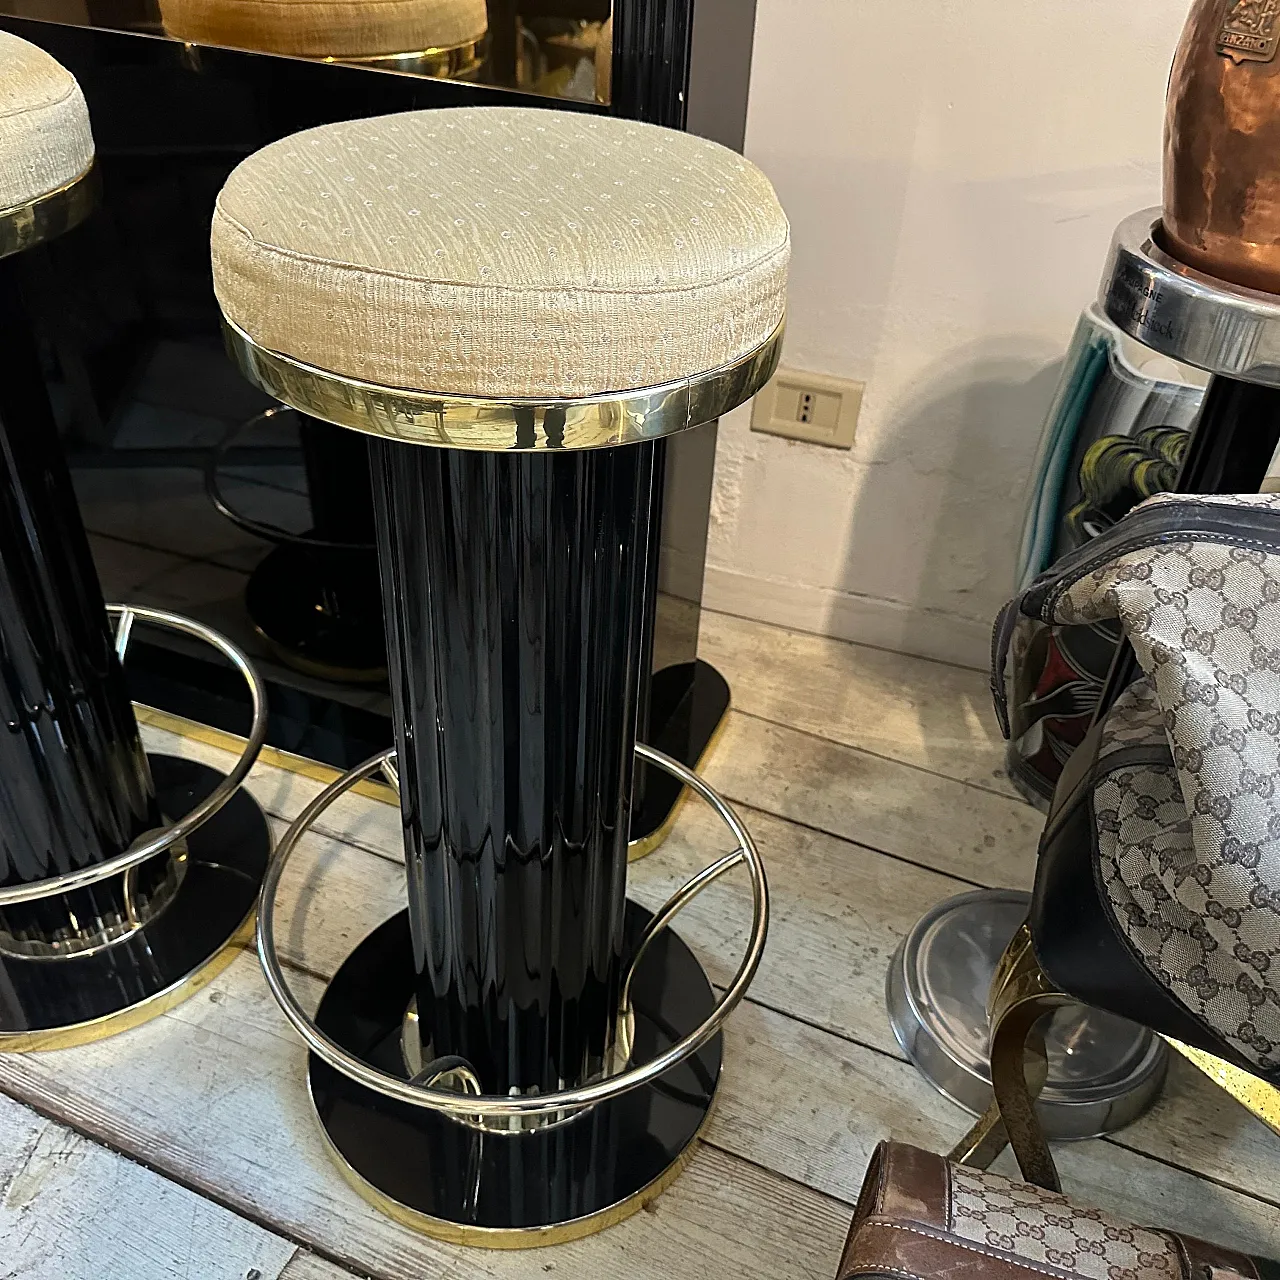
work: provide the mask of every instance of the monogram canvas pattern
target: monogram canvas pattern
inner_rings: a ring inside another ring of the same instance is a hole
[[[952,1230],[959,1238],[1008,1253],[1035,1267],[1048,1266],[1091,1280],[1174,1280],[1181,1275],[1180,1259],[1172,1239],[1160,1233],[1123,1224],[1102,1211],[1073,1204],[1062,1195],[1011,1181],[995,1174],[955,1165],[951,1167],[952,1191]]]
[[[1264,1069],[1280,1067],[1280,798],[1275,781],[1280,767],[1280,557],[1257,538],[1237,546],[1224,541],[1168,541],[1126,552],[1069,585],[1053,609],[1052,621],[1065,624],[1119,617],[1129,635],[1161,711],[1177,781],[1189,820],[1190,848],[1186,847],[1169,770],[1122,771],[1101,784],[1096,801],[1108,827],[1110,878],[1106,880],[1120,926],[1160,980],[1250,1061]],[[1280,495],[1195,500],[1197,504],[1261,508],[1277,511],[1275,537],[1280,540]],[[1146,692],[1129,705],[1141,718],[1117,733],[1144,732],[1153,712]],[[1165,496],[1138,510],[1188,499]]]
[[[1119,765],[1113,772],[1101,774],[1093,792],[1101,880],[1116,920],[1149,971],[1179,1000],[1214,1028],[1236,1028],[1237,1034],[1228,1036],[1242,1053],[1262,1040],[1280,1044],[1280,1012],[1274,1004],[1250,1002],[1257,980],[1241,981],[1239,950],[1219,947],[1204,915],[1190,909],[1186,902],[1201,899],[1194,884],[1198,862],[1178,775],[1170,755],[1168,764]],[[1137,682],[1118,700],[1105,725],[1100,761],[1124,746],[1144,744],[1167,753],[1169,749],[1155,692],[1148,680]],[[1169,883],[1179,888],[1178,897],[1169,891]]]
[[[1128,747],[1143,746],[1168,750],[1164,727],[1164,714],[1149,680],[1139,680],[1127,689],[1117,701],[1104,727],[1099,752],[1099,760],[1117,751]]]

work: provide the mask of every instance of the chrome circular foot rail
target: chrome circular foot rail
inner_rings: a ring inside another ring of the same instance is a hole
[[[300,839],[330,805],[359,782],[380,771],[393,785],[398,782],[394,749],[378,754],[328,785],[297,818],[278,846],[262,885],[257,924],[257,948],[268,985],[290,1022],[316,1056],[355,1082],[386,1097],[447,1114],[466,1125],[496,1133],[520,1132],[522,1120],[562,1123],[575,1113],[653,1082],[706,1046],[745,994],[759,966],[767,934],[769,905],[767,881],[761,859],[749,832],[728,803],[696,773],[658,750],[637,742],[636,756],[677,778],[708,803],[737,839],[738,848],[709,866],[682,886],[652,918],[623,980],[620,1014],[626,1060],[630,1060],[631,978],[653,938],[702,890],[736,866],[745,865],[752,881],[753,921],[749,942],[736,975],[709,1016],[689,1034],[646,1063],[582,1086],[547,1094],[489,1095],[432,1088],[376,1069],[350,1053],[320,1031],[293,994],[283,976],[274,938],[275,896],[286,864]],[[427,1084],[449,1074],[435,1070],[426,1076]]]
[[[0,908],[76,890],[129,871],[187,838],[225,806],[240,787],[258,757],[267,735],[268,717],[265,686],[244,652],[218,632],[187,617],[147,607],[112,604],[107,606],[108,616],[117,619],[114,650],[123,662],[137,621],[186,634],[217,649],[237,668],[249,686],[252,702],[252,724],[246,745],[234,768],[205,799],[178,821],[163,830],[141,837],[128,849],[113,858],[56,877],[0,888]]]

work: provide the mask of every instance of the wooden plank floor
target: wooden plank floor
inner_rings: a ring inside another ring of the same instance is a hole
[[[521,1255],[458,1250],[415,1235],[372,1210],[345,1185],[322,1150],[303,1084],[305,1053],[268,994],[252,954],[243,954],[211,987],[155,1022],[103,1043],[60,1052],[0,1057],[0,1228],[0,1276],[48,1280],[276,1280],[572,1277],[831,1277],[865,1164],[877,1140],[889,1135],[945,1151],[969,1119],[920,1080],[896,1047],[882,1007],[885,969],[896,942],[933,902],[976,885],[1028,885],[1040,816],[1017,799],[1004,775],[983,674],[723,617],[706,617],[702,651],[731,681],[735,708],[706,768],[708,778],[740,807],[768,862],[774,901],[772,935],[756,985],[729,1025],[721,1098],[706,1141],[681,1179],[646,1213],[587,1241]],[[1275,1256],[1280,1254],[1280,1141],[1184,1065],[1175,1063],[1165,1097],[1145,1119],[1113,1138],[1060,1148],[1060,1166],[1070,1191],[1140,1220],[1165,1224]],[[389,806],[351,794],[302,845],[282,887],[278,932],[291,982],[310,1001],[357,940],[404,901],[396,813]],[[664,847],[632,868],[631,894],[650,907],[729,842],[704,808],[689,802]],[[720,983],[734,971],[750,919],[747,885],[734,878],[715,887],[683,916],[679,928]],[[320,787],[297,773],[260,765],[250,786],[280,832]],[[226,764],[218,750],[148,729],[153,746]]]

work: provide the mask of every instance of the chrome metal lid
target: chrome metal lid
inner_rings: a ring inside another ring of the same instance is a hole
[[[1232,284],[1186,266],[1162,246],[1161,210],[1153,207],[1130,216],[1117,227],[1101,283],[1099,301],[1107,317],[1126,334],[1155,351],[1209,372],[1264,386],[1280,387],[1280,296]]]
[[[921,918],[896,950],[887,979],[887,1005],[894,1033],[905,1053],[935,1088],[974,1115],[981,1114],[991,1102],[986,1006],[999,957],[1027,915],[1031,896],[1015,890],[979,890],[944,901]],[[1039,1103],[1040,1120],[1049,1138],[1072,1139],[1096,1136],[1130,1123],[1158,1097],[1168,1063],[1168,1047],[1149,1031],[1117,1017],[1078,1004],[1055,1013],[1046,1036],[1050,1074]]]

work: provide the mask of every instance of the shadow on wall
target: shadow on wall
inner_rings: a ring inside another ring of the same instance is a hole
[[[864,470],[844,540],[846,560],[838,581],[858,584],[888,606],[879,608],[884,635],[865,635],[870,643],[969,666],[985,666],[993,616],[1012,593],[1015,564],[1028,495],[1027,488],[1043,420],[1062,370],[1062,357],[1046,364],[1044,349],[1017,338],[995,337],[959,349],[926,371],[914,396],[887,415],[878,434],[881,444]],[[829,634],[865,634],[867,619],[831,617]],[[901,547],[885,546],[885,529],[910,529]],[[857,596],[839,594],[832,599],[831,614],[857,605]]]

